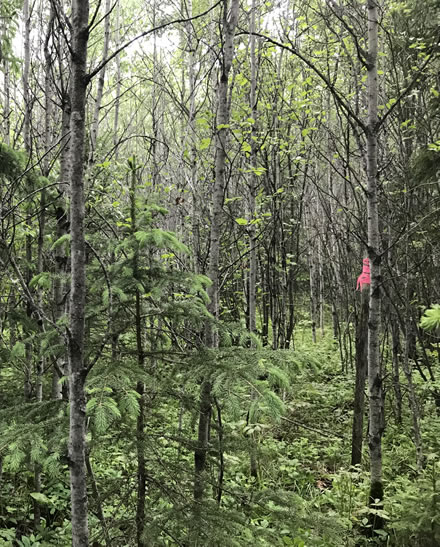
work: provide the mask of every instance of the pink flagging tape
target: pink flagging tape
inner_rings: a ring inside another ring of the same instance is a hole
[[[368,285],[371,283],[369,259],[365,258],[364,260],[363,258],[363,267],[361,275],[358,277],[357,282],[356,290],[358,290],[362,291],[363,285]]]

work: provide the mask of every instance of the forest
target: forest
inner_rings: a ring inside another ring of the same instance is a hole
[[[0,0],[0,546],[25,547],[65,546],[300,547],[437,547],[440,540],[440,0]]]

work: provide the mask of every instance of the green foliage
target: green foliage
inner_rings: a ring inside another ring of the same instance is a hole
[[[24,176],[27,181],[33,186],[36,187],[39,183],[39,178],[37,174],[33,169],[29,169],[28,159],[24,152],[14,150],[5,144],[0,142],[0,176],[10,181],[17,181]]]
[[[149,231],[137,231],[134,235],[136,239],[139,243],[141,248],[147,246],[159,248],[165,248],[174,252],[187,253],[189,252],[188,248],[178,240],[172,232],[164,231],[160,229],[152,229]]]
[[[390,544],[403,547],[413,546],[418,547],[433,547],[440,543],[440,518],[439,505],[440,501],[439,482],[440,467],[436,454],[431,454],[428,460],[428,465],[421,475],[414,479],[407,476],[397,477],[390,488],[388,499],[388,504],[390,516]]]
[[[429,309],[425,311],[424,316],[421,318],[420,325],[424,330],[428,331],[432,331],[440,328],[440,305],[436,304]]]
[[[99,138],[94,153],[100,163],[86,165],[87,296],[86,301],[86,365],[94,365],[87,377],[86,400],[88,454],[96,483],[89,490],[90,543],[106,544],[99,515],[102,508],[112,545],[135,544],[137,457],[143,451],[147,481],[145,543],[152,546],[191,545],[195,526],[202,545],[332,547],[377,544],[426,546],[438,544],[438,465],[432,457],[425,470],[416,470],[411,416],[405,404],[401,423],[393,424],[391,409],[395,395],[386,332],[381,346],[385,380],[386,430],[384,438],[385,506],[368,508],[367,449],[359,469],[349,469],[354,377],[353,324],[358,311],[353,294],[353,265],[365,236],[365,178],[360,160],[366,139],[355,118],[366,117],[366,16],[363,2],[298,2],[282,24],[284,46],[297,49],[331,82],[332,94],[310,66],[265,40],[256,40],[258,76],[255,105],[250,105],[251,75],[248,38],[239,32],[228,103],[232,107],[230,124],[216,123],[214,59],[221,63],[223,39],[215,27],[222,16],[217,10],[180,28],[177,52],[160,56],[121,52],[117,60],[123,74],[117,83],[115,69],[107,71]],[[59,135],[59,100],[45,111],[40,91],[33,92],[32,157],[0,144],[1,251],[0,330],[0,455],[3,473],[0,488],[0,545],[71,545],[67,434],[69,413],[67,401],[50,401],[54,365],[66,366],[65,315],[69,299],[69,234],[60,235],[60,217],[67,206],[60,190],[59,146],[54,138],[47,156],[36,117],[48,112],[51,136]],[[433,300],[438,254],[438,225],[434,207],[438,200],[439,143],[436,122],[439,106],[437,53],[438,0],[426,0],[422,8],[412,0],[392,2],[381,10],[381,116],[393,109],[381,134],[378,205],[393,252],[384,254],[384,283],[398,297],[405,275],[415,272],[413,308]],[[426,453],[438,453],[440,435],[433,400],[440,390],[436,346],[422,347],[416,342],[410,358]],[[219,321],[207,311],[209,278],[189,270],[209,271],[214,163],[222,143],[227,155],[221,241]],[[200,385],[207,380],[211,386],[205,491],[200,521],[193,503],[194,457],[200,408]],[[331,299],[338,342],[327,335],[314,344],[310,334],[309,269],[317,259],[326,320]],[[14,71],[11,39],[18,27],[20,1],[1,2],[2,54]],[[257,251],[257,333],[248,333],[249,251],[254,243]],[[118,19],[129,34],[146,23],[132,0],[118,4]],[[385,518],[386,527],[374,541],[362,535],[373,511]],[[440,325],[440,306],[432,306],[421,320],[421,327],[432,334]],[[57,19],[46,43],[53,67],[57,61],[60,26]],[[101,14],[97,13],[92,50],[100,51],[104,36]],[[118,146],[113,149],[115,90],[120,90]],[[32,58],[33,86],[44,73],[42,50]],[[43,160],[50,163],[49,181],[42,178],[29,166]],[[219,349],[204,348],[206,328],[218,333]],[[267,2],[256,26],[270,30],[263,17],[275,8]],[[22,124],[19,102],[11,114],[12,128]],[[48,9],[45,3],[34,23],[47,24]],[[144,418],[144,440],[137,442],[140,410]],[[210,7],[207,0],[192,5],[194,15]],[[35,503],[42,511],[39,527],[32,520]],[[111,16],[111,40],[122,39]],[[416,372],[433,367],[423,384]],[[27,303],[28,291],[44,316]],[[255,211],[249,181],[256,182]],[[41,379],[44,402],[35,400]],[[43,205],[40,189],[50,183]],[[195,81],[187,82],[189,60]],[[10,142],[22,141],[16,128]],[[96,83],[91,83],[91,101],[96,97]],[[33,484],[38,469],[42,484]],[[403,395],[408,386],[401,375]],[[230,135],[223,143],[213,138]],[[150,18],[162,23],[162,14]]]

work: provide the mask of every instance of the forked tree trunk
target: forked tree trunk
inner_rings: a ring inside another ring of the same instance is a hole
[[[72,543],[74,547],[87,547],[89,542],[88,533],[86,473],[86,410],[85,387],[87,372],[84,360],[84,331],[85,297],[86,292],[84,218],[85,212],[83,171],[85,128],[85,106],[87,79],[86,74],[86,63],[87,57],[89,4],[88,0],[72,0],[71,71],[71,87],[70,91],[71,107],[70,129],[71,133],[70,164],[70,225],[71,247],[71,290],[70,297],[68,345],[69,369],[70,409],[69,450],[72,524]]]

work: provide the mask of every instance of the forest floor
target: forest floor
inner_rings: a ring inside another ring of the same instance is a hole
[[[197,545],[205,547],[253,546],[336,547],[354,547],[376,544],[400,547],[435,547],[440,545],[440,495],[438,486],[440,442],[439,422],[430,392],[414,374],[420,410],[426,465],[422,471],[417,469],[410,414],[406,404],[401,423],[396,423],[394,397],[385,353],[386,426],[383,443],[385,498],[383,507],[368,508],[369,475],[368,470],[368,445],[364,439],[362,466],[350,468],[354,381],[354,369],[349,363],[343,370],[338,344],[328,335],[313,345],[308,331],[298,332],[294,351],[277,352],[277,366],[267,366],[268,377],[257,384],[261,392],[273,377],[274,407],[263,401],[253,419],[249,420],[249,405],[252,400],[248,383],[238,384],[238,364],[232,367],[233,376],[218,362],[219,399],[222,403],[222,425],[219,430],[218,409],[213,412],[210,487],[204,507],[204,535]],[[66,403],[48,401],[37,414],[35,404],[23,407],[13,451],[5,459],[0,506],[0,544],[27,547],[67,546],[71,544],[69,478],[67,465],[60,456],[65,449],[68,414]],[[193,443],[197,413],[198,381],[185,382],[173,363],[168,370],[162,364],[161,379],[155,376],[149,379],[146,421],[147,515],[145,532],[150,546],[193,545],[186,540],[192,525]],[[114,370],[107,364],[91,378],[89,390],[90,424],[89,443],[90,459],[111,544],[117,547],[135,545],[136,472],[137,468],[135,398],[131,402],[121,383],[123,364],[115,363]],[[90,536],[95,545],[104,545],[96,492],[89,488]],[[40,459],[43,471],[41,493],[32,492],[32,468],[23,458],[26,453]],[[368,538],[368,525],[371,512],[382,517],[386,524],[375,539]],[[37,445],[43,430],[30,425],[32,419],[41,425],[44,411],[49,429],[43,445]],[[43,519],[37,530],[33,526],[33,499],[40,503]],[[250,475],[251,453],[258,463],[258,480]],[[223,464],[221,504],[218,504],[220,460]],[[241,349],[236,362],[250,354],[250,363],[255,365],[251,350]],[[191,361],[191,377],[198,362]],[[366,438],[367,414],[366,407],[364,429]],[[228,355],[233,356],[235,349],[229,347]],[[406,387],[402,381],[402,392],[406,395]],[[185,385],[185,400],[180,385]]]

